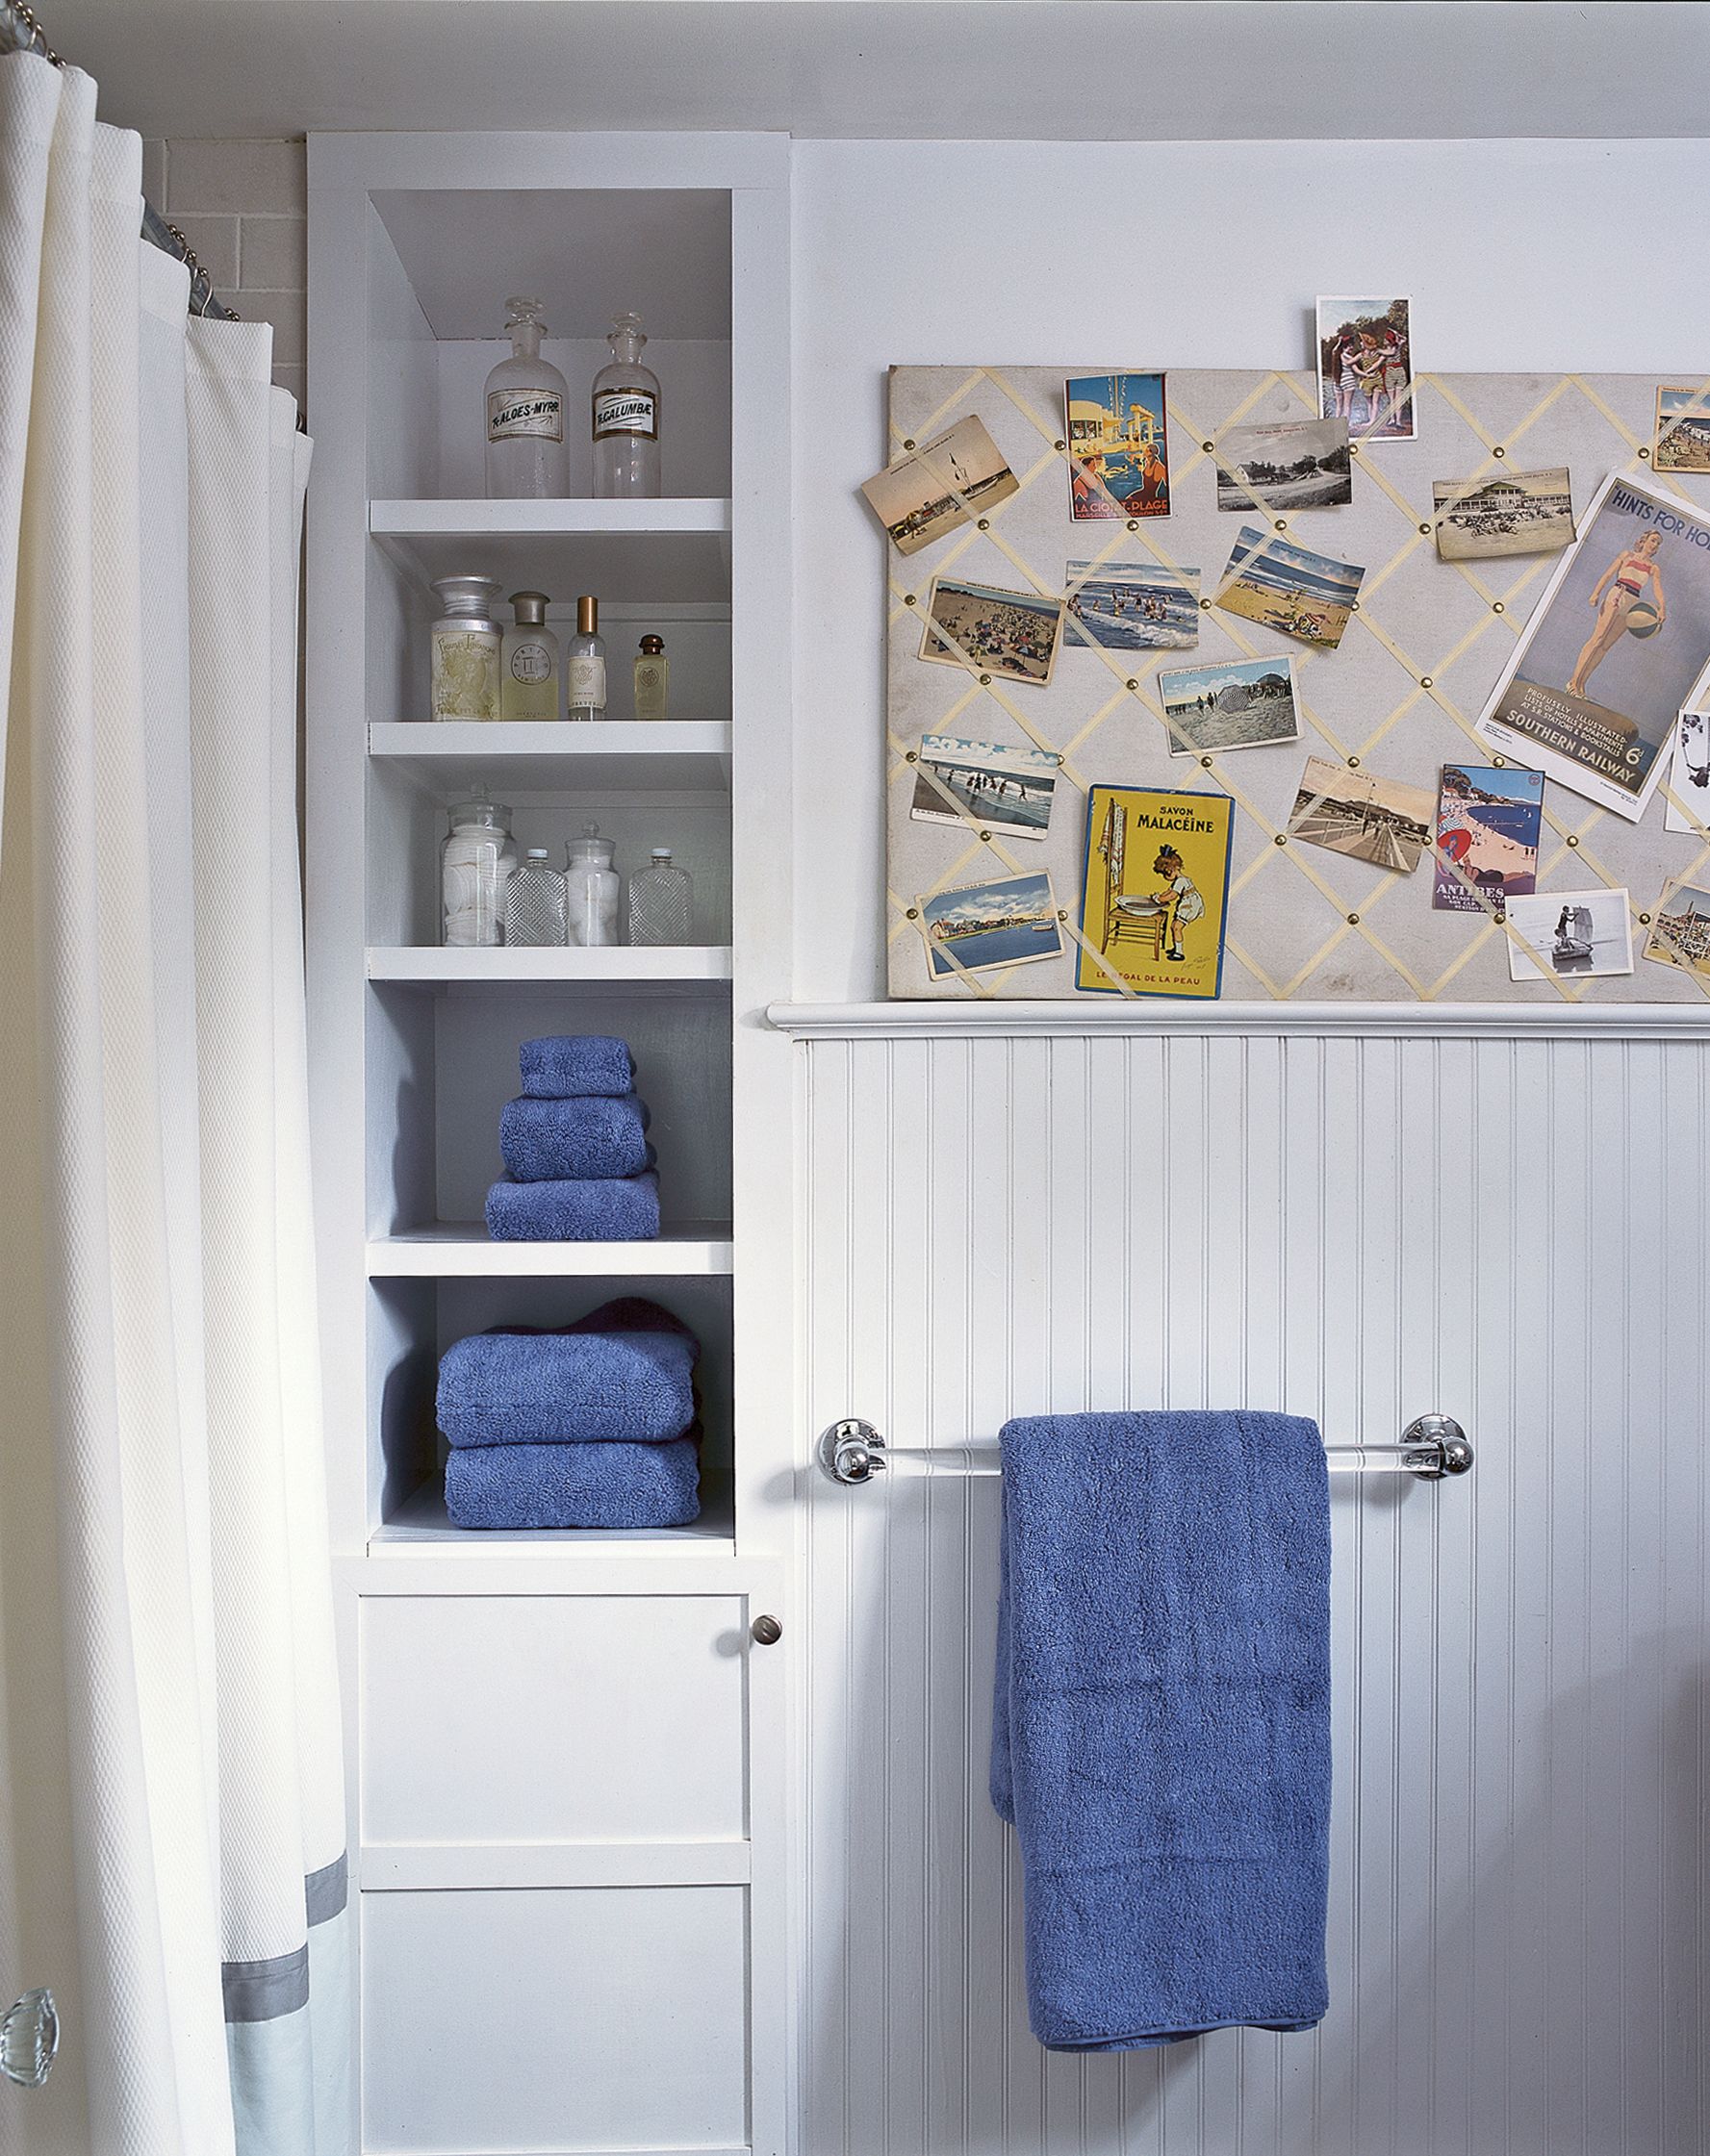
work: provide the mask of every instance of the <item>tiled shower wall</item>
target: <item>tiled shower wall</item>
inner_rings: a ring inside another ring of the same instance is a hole
[[[151,139],[144,145],[143,187],[149,202],[184,235],[209,272],[217,296],[245,319],[270,321],[274,330],[274,380],[304,403],[306,381],[306,145],[301,140]]]

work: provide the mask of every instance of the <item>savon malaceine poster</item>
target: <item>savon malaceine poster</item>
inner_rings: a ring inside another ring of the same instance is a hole
[[[1083,991],[1210,999],[1220,989],[1234,813],[1234,802],[1223,794],[1094,785],[1089,796],[1077,986]]]

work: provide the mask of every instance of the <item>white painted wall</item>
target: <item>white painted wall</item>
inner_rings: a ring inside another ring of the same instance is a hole
[[[855,489],[884,459],[884,370],[893,363],[1127,364],[1177,367],[1300,367],[1310,360],[1310,306],[1317,291],[1401,290],[1415,297],[1416,352],[1426,369],[1710,369],[1710,231],[1691,208],[1710,193],[1710,141],[1482,141],[1442,142],[1044,143],[957,141],[798,141],[794,150],[796,845],[795,994],[808,1001],[882,997],[881,538]],[[1110,99],[1112,126],[1144,123],[1108,79],[1088,93]]]

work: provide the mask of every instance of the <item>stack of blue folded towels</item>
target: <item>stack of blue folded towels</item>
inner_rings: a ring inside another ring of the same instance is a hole
[[[496,1239],[564,1241],[652,1240],[661,1232],[655,1154],[646,1137],[650,1112],[634,1091],[635,1066],[626,1043],[612,1036],[549,1036],[521,1044],[522,1093],[501,1110],[499,1139],[507,1175],[490,1188],[485,1209],[489,1233]]]
[[[693,1378],[700,1345],[680,1320],[649,1300],[623,1297],[562,1331],[498,1330],[458,1340],[440,1359],[437,1420],[451,1448],[446,1470],[447,1513],[456,1526],[473,1529],[652,1529],[687,1525],[699,1516],[699,1429]]]

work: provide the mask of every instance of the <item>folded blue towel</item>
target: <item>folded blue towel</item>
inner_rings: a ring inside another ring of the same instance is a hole
[[[537,1098],[561,1098],[625,1095],[632,1090],[636,1068],[625,1042],[611,1036],[574,1035],[542,1037],[521,1043],[520,1061],[523,1094]]]
[[[535,1099],[524,1096],[507,1102],[500,1112],[499,1146],[509,1174],[518,1180],[619,1179],[634,1176],[654,1166],[654,1154],[645,1136],[650,1118],[646,1106],[633,1093],[617,1098]]]
[[[595,1179],[562,1179],[523,1182],[502,1178],[491,1187],[486,1203],[486,1223],[493,1239],[542,1241],[612,1241],[655,1239],[661,1233],[657,1176],[650,1172],[628,1178]]]
[[[441,1357],[436,1406],[439,1427],[454,1447],[580,1442],[665,1443],[680,1437],[695,1420],[693,1372],[700,1347],[687,1328],[662,1307],[639,1298],[611,1302],[563,1331],[498,1330],[459,1339]]]
[[[1328,1497],[1324,1448],[1313,1422],[1278,1414],[1070,1414],[1012,1420],[1003,1428],[1003,1564],[991,1772],[993,1805],[1017,1827],[1024,1868],[1029,2014],[1037,2040],[1054,2050],[1124,2050],[1245,2023],[1284,2032],[1313,2027],[1328,2010],[1325,1948],[1330,1787]]]
[[[686,1525],[699,1515],[698,1452],[693,1442],[681,1440],[666,1444],[610,1444],[501,1445],[451,1453],[446,1467],[447,1513],[456,1526],[471,1529],[591,1528],[646,1529]]]

